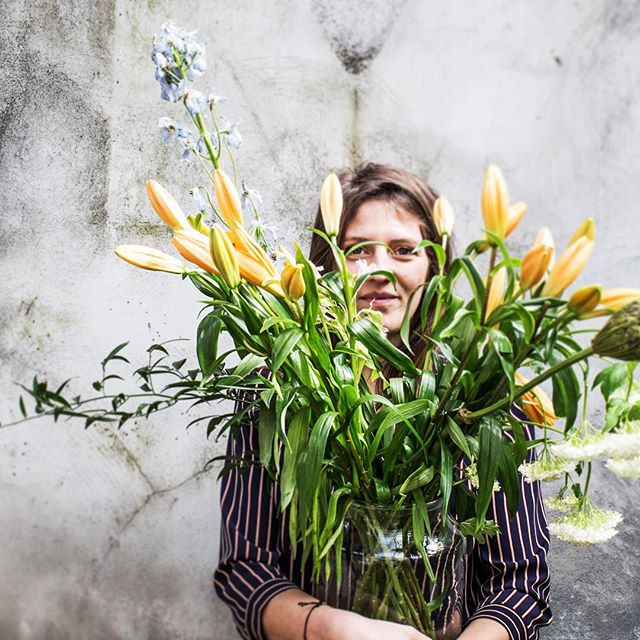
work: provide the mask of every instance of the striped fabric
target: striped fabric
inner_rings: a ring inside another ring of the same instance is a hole
[[[219,563],[214,575],[214,584],[217,594],[231,609],[238,631],[243,638],[264,640],[260,616],[268,601],[280,592],[297,587],[331,604],[336,598],[329,592],[318,593],[310,579],[310,561],[304,570],[300,567],[300,553],[293,560],[288,532],[288,513],[280,514],[278,485],[257,461],[258,441],[257,416],[254,408],[238,434],[229,436],[227,455],[241,458],[256,463],[245,469],[233,468],[221,478],[221,530]],[[516,516],[509,522],[504,494],[496,491],[487,517],[495,519],[502,532],[480,544],[470,538],[464,560],[465,592],[461,609],[464,625],[477,618],[489,618],[503,624],[512,640],[537,640],[540,627],[550,624],[552,617],[548,603],[549,579],[546,557],[549,546],[549,536],[539,483],[528,484],[520,478],[520,505]],[[533,429],[524,424],[526,437],[533,439]],[[242,410],[242,399],[236,407],[236,412]],[[529,460],[535,455],[530,449]]]

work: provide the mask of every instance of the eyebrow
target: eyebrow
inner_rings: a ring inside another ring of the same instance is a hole
[[[385,244],[397,243],[418,244],[422,239],[418,240],[407,238],[393,238],[390,242]],[[344,238],[344,242],[353,242],[357,243],[362,242],[372,241],[372,238],[356,237],[349,236]]]

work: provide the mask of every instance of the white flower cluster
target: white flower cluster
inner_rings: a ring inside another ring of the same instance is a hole
[[[640,479],[640,455],[636,456],[637,457],[626,459],[610,459],[607,461],[605,466],[611,471],[621,478],[634,479]]]
[[[546,498],[545,501],[546,506],[551,510],[563,513],[567,513],[575,510],[578,506],[578,500],[575,495],[572,493],[564,497],[556,496],[550,498]]]
[[[592,505],[591,501],[585,500],[581,508],[559,518],[549,524],[550,532],[566,542],[579,545],[588,545],[606,542],[618,533],[616,527],[622,520],[622,515],[615,511],[601,509]]]
[[[524,463],[520,465],[519,470],[527,482],[532,483],[536,481],[551,481],[562,477],[566,473],[572,472],[575,466],[575,462],[546,453],[541,456],[541,458],[531,463]]]
[[[624,459],[633,458],[640,455],[640,421],[633,421],[628,423],[619,431],[606,433],[598,432],[585,435],[573,435],[568,440],[553,445],[551,449],[554,457],[574,461],[587,461],[602,457],[608,457],[616,459]]]

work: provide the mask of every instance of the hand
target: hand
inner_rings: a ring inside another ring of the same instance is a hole
[[[355,613],[323,605],[314,611],[309,621],[307,640],[378,640],[382,637],[386,640],[429,640],[429,638],[412,627],[407,625],[391,622],[367,618]]]

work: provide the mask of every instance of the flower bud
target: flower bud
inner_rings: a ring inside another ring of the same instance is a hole
[[[494,165],[490,165],[485,172],[481,202],[485,229],[494,234],[503,240],[506,234],[509,207],[509,197],[505,180],[499,168]]]
[[[593,352],[602,357],[609,357],[626,361],[640,360],[640,299],[628,304],[612,315],[603,328],[597,333],[592,342]]]
[[[581,223],[574,233],[568,244],[569,247],[571,245],[581,238],[585,237],[592,241],[595,241],[595,223],[593,218],[587,218]]]
[[[190,226],[195,230],[206,235],[210,235],[210,228],[203,220],[202,214],[195,215],[186,216]]]
[[[538,233],[534,242],[534,246],[541,245],[547,246],[552,250],[551,255],[550,261],[548,267],[550,269],[552,269],[555,263],[555,244],[550,229],[547,227],[542,227]]]
[[[500,305],[503,299],[505,289],[506,277],[506,267],[501,267],[494,275],[490,283],[484,320],[490,317],[491,313]]]
[[[509,207],[505,235],[505,237],[510,235],[511,233],[516,227],[519,224],[527,209],[526,202],[520,201]]]
[[[300,264],[287,264],[283,270],[280,283],[285,294],[292,300],[297,300],[304,295],[306,289],[302,272],[304,267]]]
[[[326,232],[328,236],[337,236],[339,232],[341,215],[343,206],[343,196],[340,182],[336,174],[332,173],[326,177],[323,183],[321,191],[320,203],[322,216]]]
[[[588,313],[597,307],[601,299],[602,291],[602,287],[599,285],[587,285],[576,290],[571,296],[568,301],[568,305],[569,309],[580,314]]]
[[[240,272],[238,262],[234,248],[226,233],[216,226],[211,228],[210,239],[210,250],[212,259],[220,274],[227,284],[232,288],[237,287],[240,283]]]
[[[523,290],[525,291],[535,286],[544,278],[552,256],[553,249],[542,244],[532,246],[525,255],[522,262],[520,274],[521,285]]]
[[[222,217],[231,230],[237,227],[244,227],[241,204],[237,191],[233,183],[221,168],[214,171],[214,188],[215,196],[219,206]]]
[[[524,413],[531,421],[537,424],[542,424],[550,426],[554,424],[557,418],[554,412],[553,403],[547,394],[539,387],[534,387],[534,389],[525,393],[519,398],[519,402]],[[520,386],[524,386],[529,381],[523,376],[516,371],[515,377],[516,381]]]
[[[180,274],[184,271],[185,265],[179,260],[174,257],[156,249],[139,245],[120,245],[115,248],[116,255],[127,262],[144,269],[163,272]]]
[[[551,272],[543,288],[542,295],[554,297],[561,295],[564,290],[578,277],[583,270],[593,250],[594,242],[587,237],[583,236],[571,244],[560,257]]]
[[[453,208],[446,197],[441,196],[434,202],[433,215],[433,220],[439,235],[442,236],[451,236],[454,224],[455,216]]]
[[[146,187],[148,198],[154,209],[161,219],[173,230],[184,229],[189,227],[188,221],[177,202],[161,184],[154,180],[147,180]]]

